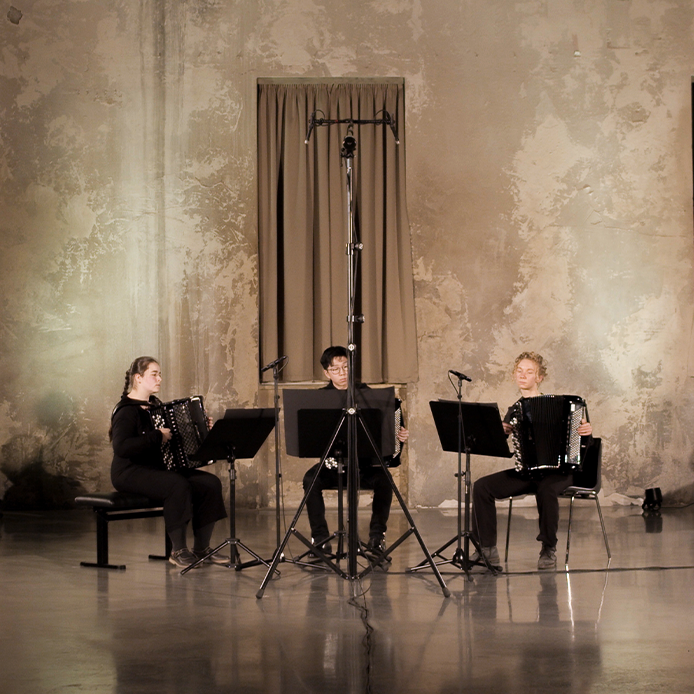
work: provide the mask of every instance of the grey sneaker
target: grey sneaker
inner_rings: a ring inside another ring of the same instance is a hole
[[[198,561],[207,555],[207,557],[203,563],[208,564],[213,564],[229,566],[231,562],[231,559],[229,555],[224,555],[219,553],[208,556],[212,550],[211,546],[199,551],[194,549],[192,551]]]
[[[198,561],[198,558],[188,548],[184,548],[172,552],[169,558],[170,563],[179,568],[184,569]]]
[[[498,550],[496,546],[490,547],[482,547],[482,553],[489,563],[493,566],[500,566],[501,564]],[[470,558],[470,562],[484,564],[484,561],[480,555],[479,552],[475,551]]]
[[[543,545],[538,560],[538,570],[549,570],[556,569],[557,562],[556,555],[556,548],[545,545]]]

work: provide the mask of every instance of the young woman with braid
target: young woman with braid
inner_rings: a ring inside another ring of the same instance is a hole
[[[162,377],[159,364],[154,358],[145,356],[135,359],[126,373],[123,396],[112,412],[110,436],[114,452],[111,470],[112,483],[116,490],[143,495],[162,502],[166,529],[172,543],[171,563],[181,568],[191,565],[211,551],[209,546],[215,522],[226,517],[221,482],[217,476],[198,469],[166,470],[162,455],[161,445],[171,438],[171,431],[165,427],[155,428],[149,412],[149,406],[160,402],[156,396],[160,389]],[[228,564],[231,558],[215,554],[207,560],[212,563]],[[192,521],[194,545],[189,550],[186,537],[188,525]]]

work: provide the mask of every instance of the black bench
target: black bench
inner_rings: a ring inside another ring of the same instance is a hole
[[[80,562],[81,566],[125,570],[126,566],[109,564],[108,555],[108,524],[113,521],[163,516],[163,509],[160,502],[153,501],[145,496],[114,491],[109,493],[98,493],[81,495],[75,498],[75,503],[82,506],[90,506],[96,514],[97,562]],[[149,555],[149,559],[167,560],[171,552],[171,544],[168,536],[165,532],[165,556],[157,555]]]

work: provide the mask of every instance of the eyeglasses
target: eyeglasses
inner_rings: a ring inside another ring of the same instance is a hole
[[[330,367],[326,370],[332,374],[344,373],[348,373],[349,369],[350,368],[346,365],[344,366],[334,367]]]

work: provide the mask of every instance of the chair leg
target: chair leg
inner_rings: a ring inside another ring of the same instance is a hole
[[[505,550],[505,557],[504,562],[507,563],[508,561],[509,548],[510,536],[511,523],[512,511],[513,498],[509,498],[509,508],[507,524],[507,528]]]
[[[595,501],[599,517],[608,559],[609,562],[611,559],[611,555],[603,517],[597,493],[591,493],[590,495]],[[570,503],[569,519],[568,523],[566,552],[565,563],[565,568],[568,569],[569,555],[570,547],[571,527],[573,504],[575,496],[571,496]]]
[[[574,499],[575,498],[572,494],[570,501],[570,506],[568,523],[567,534],[567,540],[565,562],[565,568],[568,569],[569,557],[570,547],[571,529],[572,515]]]
[[[608,561],[611,560],[611,553],[606,532],[605,526],[597,493],[594,496],[601,524],[605,545],[608,558]]]

